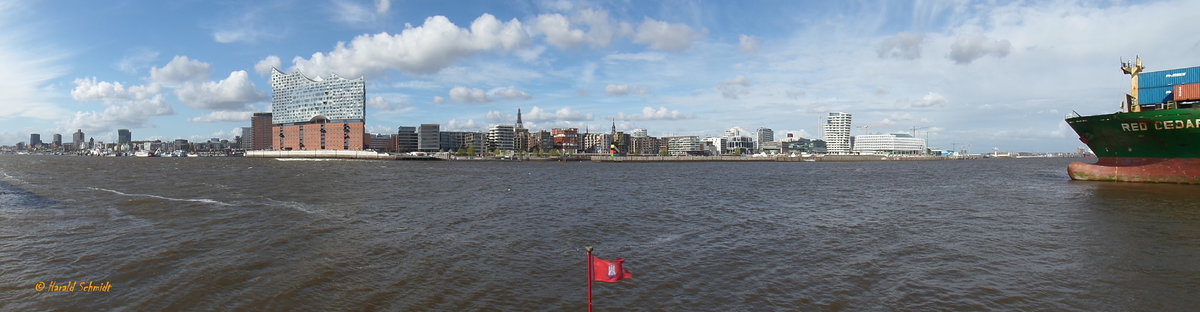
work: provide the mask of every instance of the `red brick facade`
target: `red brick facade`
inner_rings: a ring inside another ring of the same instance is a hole
[[[319,123],[292,125],[276,125],[272,127],[272,146],[274,150],[364,150],[365,126],[363,122],[353,122],[351,123]]]

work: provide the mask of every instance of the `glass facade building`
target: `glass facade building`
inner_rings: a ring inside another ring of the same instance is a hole
[[[272,147],[277,150],[362,150],[370,141],[365,132],[365,82],[363,78],[351,80],[332,75],[324,79],[312,79],[300,73],[285,74],[273,68],[271,78],[272,94]]]

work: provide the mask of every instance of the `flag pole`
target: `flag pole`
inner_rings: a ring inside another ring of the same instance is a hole
[[[592,253],[593,247],[588,246],[590,247],[586,247],[587,255],[587,271],[588,275],[587,280],[587,296],[588,312],[592,312],[592,284],[593,276]]]

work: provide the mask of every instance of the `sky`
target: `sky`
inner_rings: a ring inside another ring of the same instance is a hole
[[[614,122],[620,132],[646,128],[651,136],[720,136],[728,129],[773,128],[777,139],[790,132],[805,138],[821,138],[820,126],[829,112],[853,113],[854,134],[906,132],[928,139],[931,147],[993,151],[1066,152],[1084,146],[1063,120],[1068,113],[1088,115],[1116,112],[1130,84],[1120,70],[1120,60],[1142,57],[1147,71],[1200,66],[1200,33],[1194,25],[1194,12],[1200,12],[1200,1],[541,1],[264,0],[260,1],[0,1],[0,146],[28,142],[30,133],[39,133],[46,142],[56,132],[68,140],[77,128],[98,141],[113,142],[118,128],[131,129],[134,140],[233,138],[249,125],[251,113],[270,111],[270,68],[317,77],[365,78],[367,86],[367,130],[373,133],[395,133],[397,127],[437,122],[445,130],[478,131],[496,124],[513,124],[519,108],[526,127],[535,130],[568,127],[606,133]]]

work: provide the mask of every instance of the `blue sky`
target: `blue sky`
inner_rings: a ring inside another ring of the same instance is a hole
[[[508,1],[22,1],[0,0],[0,127],[0,145],[28,141],[30,132],[68,137],[78,128],[100,141],[112,141],[118,128],[131,128],[135,140],[234,138],[255,111],[269,111],[271,66],[321,77],[331,74],[367,78],[368,131],[392,134],[397,126],[436,122],[446,130],[482,130],[493,124],[511,124],[519,107],[529,128],[578,127],[606,131],[615,118],[619,131],[646,128],[652,136],[683,135],[718,136],[733,126],[751,130],[762,127],[818,139],[823,116],[832,111],[854,113],[855,134],[917,130],[934,147],[971,146],[972,151],[1072,151],[1082,145],[1062,119],[1073,110],[1086,115],[1116,111],[1129,83],[1119,70],[1119,60],[1141,55],[1150,71],[1200,65],[1200,33],[1192,27],[1198,1],[1000,1]]]

